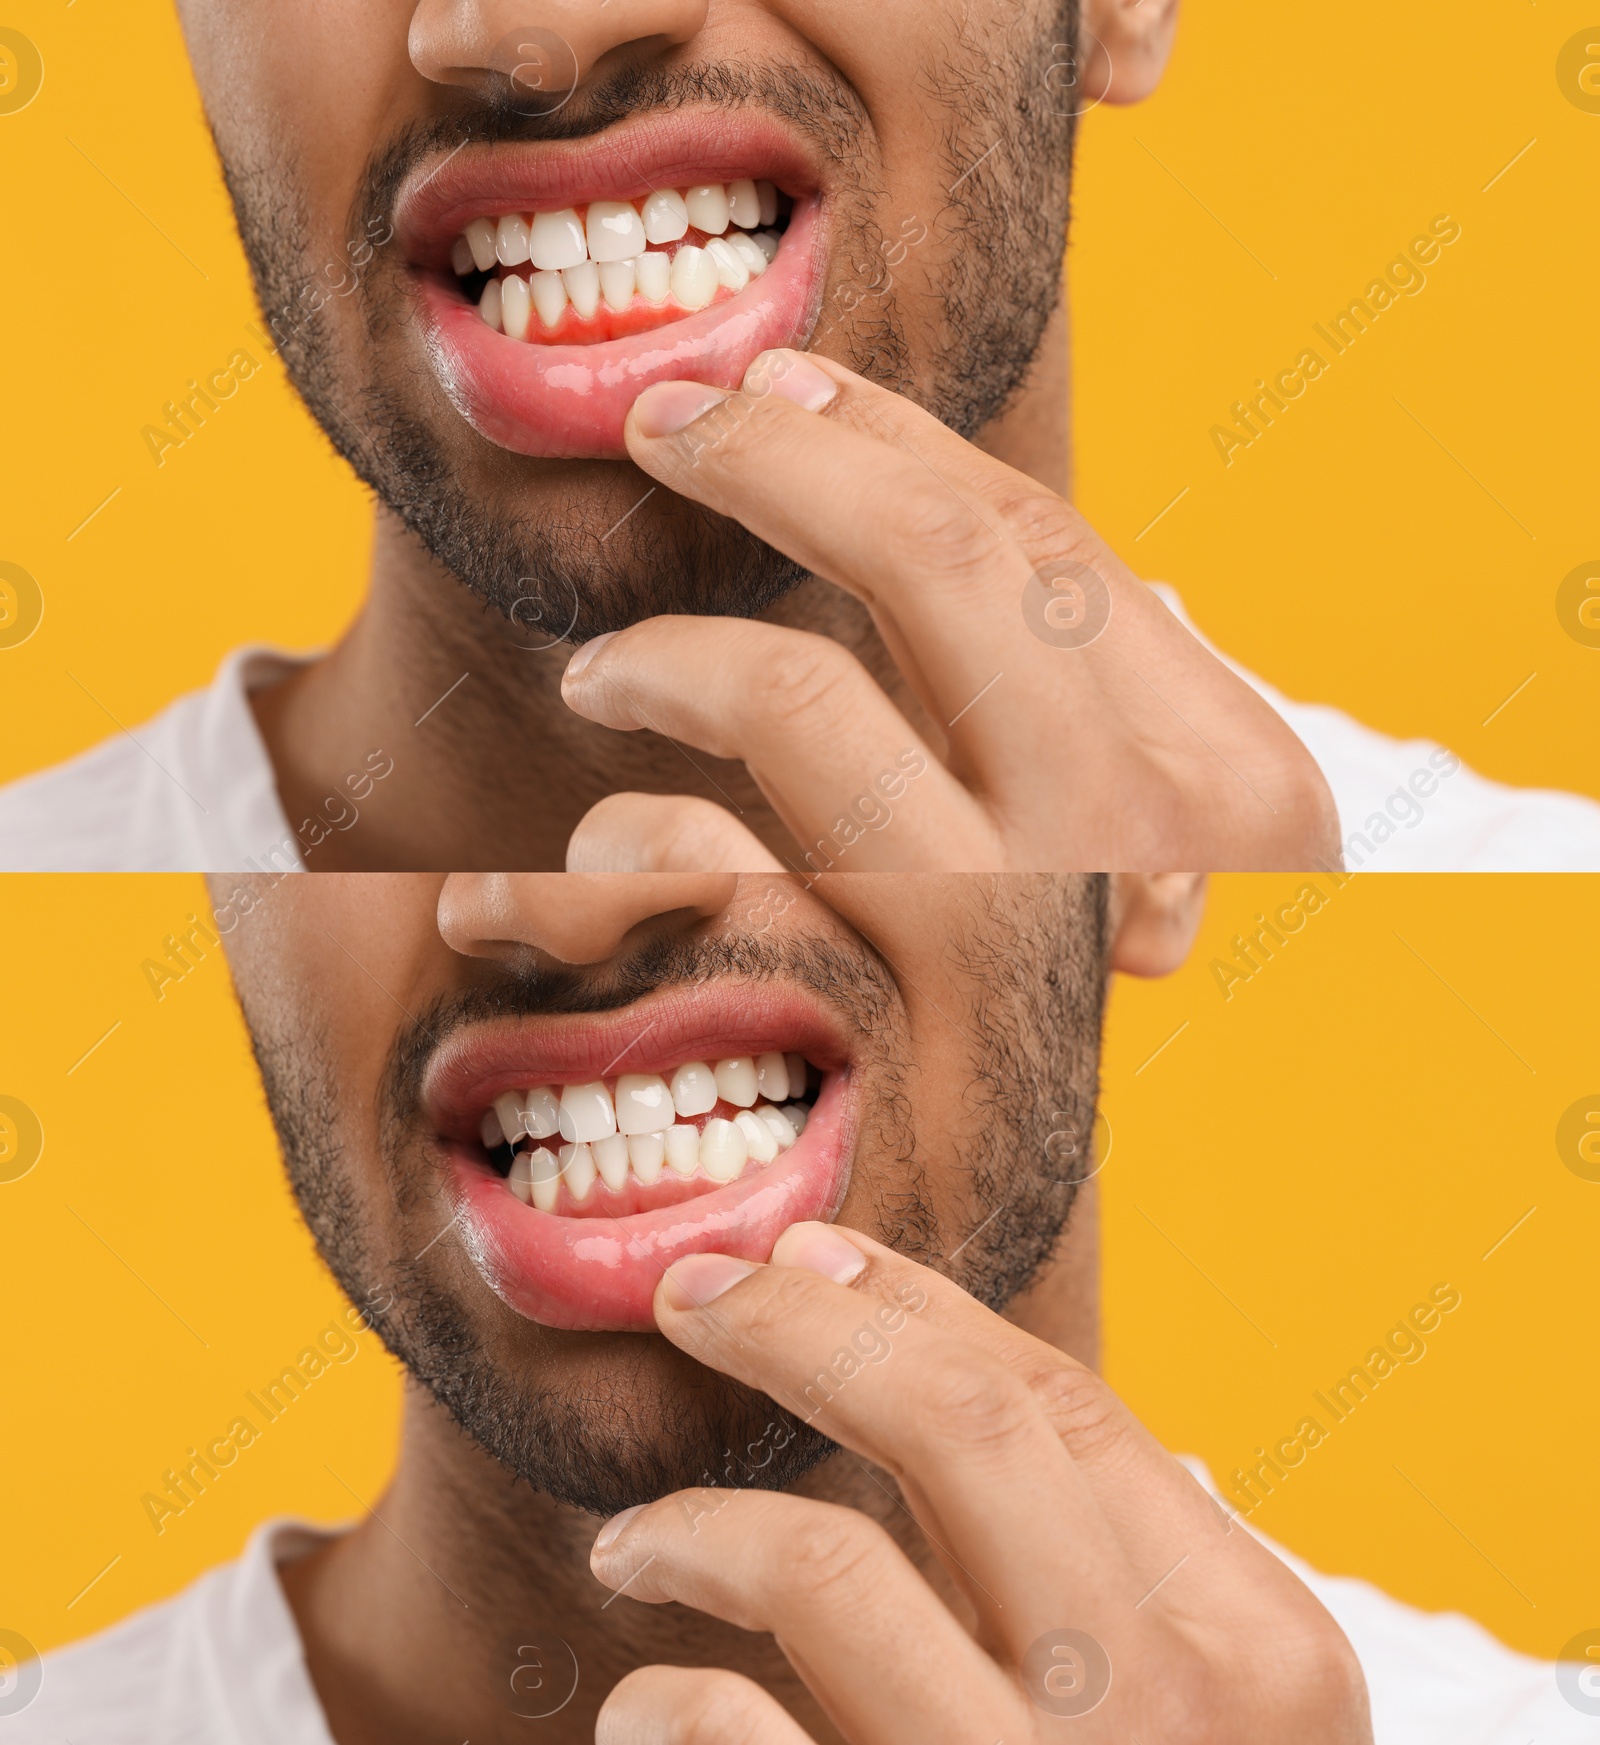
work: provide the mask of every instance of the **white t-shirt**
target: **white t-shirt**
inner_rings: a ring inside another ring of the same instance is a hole
[[[114,737],[63,764],[0,788],[0,871],[117,871],[284,872],[302,869],[298,845],[277,793],[273,771],[247,696],[293,670],[295,659],[267,649],[246,648],[227,658],[209,689],[183,697],[144,725]],[[1600,871],[1600,802],[1556,791],[1514,788],[1482,778],[1431,741],[1394,741],[1330,707],[1295,702],[1232,662],[1225,662],[1278,711],[1320,764],[1336,800],[1347,869],[1397,871]],[[1157,584],[1156,593],[1203,642],[1172,589]]]
[[[37,1693],[22,1712],[0,1721],[2,1745],[210,1745],[333,1745],[275,1567],[312,1548],[322,1536],[294,1522],[274,1522],[257,1531],[240,1560],[215,1570],[169,1601],[146,1609],[99,1635],[55,1651],[36,1664]],[[1358,1580],[1320,1576],[1273,1546],[1317,1596],[1349,1637],[1367,1676],[1376,1745],[1600,1745],[1600,1718],[1584,1717],[1561,1696],[1553,1667],[1513,1652],[1464,1616],[1417,1612]]]

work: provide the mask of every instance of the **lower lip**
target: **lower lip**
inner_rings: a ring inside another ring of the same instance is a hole
[[[420,280],[425,336],[431,363],[453,405],[482,436],[513,452],[548,459],[625,459],[623,429],[629,409],[644,389],[663,381],[689,379],[730,390],[739,387],[751,363],[764,351],[803,343],[815,319],[820,205],[814,195],[797,204],[777,255],[768,270],[734,298],[641,335],[586,345],[564,345],[512,340],[491,330],[472,306],[431,276]]]
[[[794,1222],[835,1217],[849,1177],[846,1073],[829,1073],[799,1141],[779,1159],[733,1183],[654,1210],[613,1218],[561,1217],[524,1205],[477,1154],[457,1145],[452,1151],[458,1218],[469,1257],[494,1292],[515,1312],[548,1327],[580,1331],[648,1331],[654,1328],[652,1296],[666,1268],[685,1255],[714,1251],[756,1262],[766,1262],[779,1235]]]

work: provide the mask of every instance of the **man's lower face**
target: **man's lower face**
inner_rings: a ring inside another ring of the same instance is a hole
[[[634,928],[607,960],[573,969],[540,950],[535,916],[520,951],[443,942],[437,878],[326,878],[282,883],[230,937],[235,976],[295,1190],[329,1265],[397,1354],[479,1443],[541,1491],[601,1514],[693,1484],[788,1485],[827,1451],[802,1399],[774,1402],[699,1367],[653,1332],[652,1294],[666,1267],[685,1254],[715,1250],[761,1261],[789,1223],[833,1216],[949,1273],[994,1307],[1009,1301],[1050,1253],[1068,1213],[1092,1128],[1104,970],[1104,889],[1098,881],[833,881],[829,902],[768,880],[745,881],[725,914],[690,925],[672,916]]]
[[[508,620],[508,635],[530,648],[590,636],[660,612],[757,613],[801,578],[797,567],[734,524],[658,491],[625,458],[621,428],[634,398],[654,381],[687,378],[735,388],[761,351],[808,345],[919,401],[966,436],[993,418],[1023,381],[1060,294],[1072,141],[1072,115],[1047,82],[1076,26],[1073,0],[978,6],[723,3],[689,42],[669,44],[637,19],[573,90],[560,39],[545,27],[518,33],[497,7],[419,9],[312,0],[188,2],[185,24],[262,305],[298,388],[338,449],[437,559]],[[448,78],[429,54],[432,12],[485,15],[463,26]],[[245,36],[271,45],[242,55]]]

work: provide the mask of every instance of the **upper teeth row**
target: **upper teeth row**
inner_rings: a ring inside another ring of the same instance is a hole
[[[452,247],[452,265],[458,275],[530,263],[537,270],[560,272],[591,260],[597,264],[626,261],[642,256],[648,244],[665,245],[681,240],[692,227],[712,236],[723,236],[732,225],[749,232],[776,223],[779,197],[772,182],[747,180],[654,192],[640,202],[600,201],[590,202],[583,217],[576,208],[525,215],[516,213],[473,220]]]

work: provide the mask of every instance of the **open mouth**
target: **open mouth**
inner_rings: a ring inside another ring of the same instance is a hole
[[[543,458],[623,458],[626,415],[639,394],[657,382],[687,378],[734,390],[761,351],[805,344],[821,301],[824,198],[806,156],[775,121],[756,115],[676,114],[621,124],[588,141],[461,150],[436,166],[399,200],[396,225],[413,272],[428,359],[453,405],[482,436],[511,451]]]
[[[659,1033],[649,1057],[625,1062],[643,1070],[620,1072],[617,1052],[638,1055],[638,1019],[590,1018],[539,1045],[516,1026],[447,1045],[427,1097],[449,1158],[449,1188],[468,1255],[489,1286],[514,1311],[543,1325],[574,1330],[647,1330],[653,1327],[652,1296],[666,1268],[684,1255],[714,1250],[764,1262],[781,1231],[799,1220],[835,1217],[847,1184],[852,1121],[851,1071],[839,1041],[816,1022],[794,1019],[791,1003],[767,993],[735,1028],[685,1020],[707,1001],[701,990],[675,997],[666,1015],[649,1020],[649,1031],[679,1030],[685,1046],[674,1047]]]

